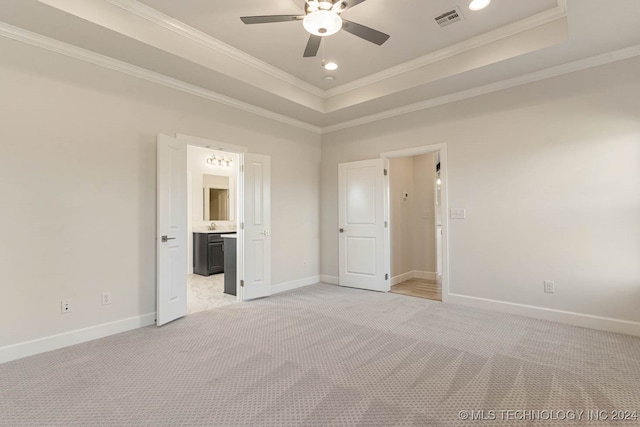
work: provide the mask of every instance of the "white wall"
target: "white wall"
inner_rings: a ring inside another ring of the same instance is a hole
[[[4,346],[144,315],[155,312],[156,135],[182,133],[247,147],[250,151],[272,156],[272,217],[273,281],[275,285],[319,275],[319,189],[320,135],[292,127],[57,54],[0,37],[0,189],[2,204],[0,211],[0,289],[0,354]],[[72,298],[74,312],[60,315],[60,299]],[[101,307],[101,292],[111,291],[113,304]]]
[[[467,209],[467,220],[450,220],[450,292],[460,295],[539,307],[559,316],[562,310],[599,317],[598,322],[607,322],[606,317],[637,323],[615,323],[640,334],[640,198],[640,57],[626,60],[431,109],[323,135],[322,168],[322,275],[338,276],[337,241],[337,164],[344,162],[375,158],[383,152],[438,143],[448,143],[448,171],[449,207]],[[556,294],[543,293],[543,280],[555,280]]]

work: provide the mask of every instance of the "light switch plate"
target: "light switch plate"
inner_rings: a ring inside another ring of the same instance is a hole
[[[453,219],[465,219],[466,217],[466,210],[462,208],[454,208],[450,209],[450,218]]]

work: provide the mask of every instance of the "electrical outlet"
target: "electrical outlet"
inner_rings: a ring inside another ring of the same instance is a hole
[[[555,293],[555,286],[553,281],[544,280],[544,292],[547,293]]]
[[[111,303],[111,296],[110,292],[103,292],[102,295],[102,305],[110,305]]]
[[[65,299],[61,300],[61,313],[63,314],[71,312],[72,310],[71,300],[69,299]]]

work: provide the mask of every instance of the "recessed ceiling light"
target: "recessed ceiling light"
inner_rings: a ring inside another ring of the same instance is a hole
[[[329,81],[334,81],[335,79],[335,77],[333,76],[328,75],[330,76],[325,76],[324,78],[325,80],[331,82]]]
[[[469,9],[473,11],[477,11],[486,8],[491,2],[491,0],[473,0],[469,5]]]
[[[329,62],[324,64],[324,68],[329,71],[333,71],[338,69],[338,65],[334,62]]]

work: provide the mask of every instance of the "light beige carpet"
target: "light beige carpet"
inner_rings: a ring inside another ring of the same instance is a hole
[[[118,426],[122,425],[167,426],[190,425],[213,426],[403,426],[532,425],[507,419],[509,410],[559,416],[560,411],[640,410],[640,338],[630,337],[397,295],[370,292],[321,284],[248,303],[236,304],[192,315],[161,328],[149,327],[5,364],[0,365],[0,426]],[[606,421],[547,421],[533,425],[611,425]],[[461,420],[473,410],[485,410],[484,417],[497,419],[485,422]],[[638,425],[637,421],[611,423],[620,426]]]

